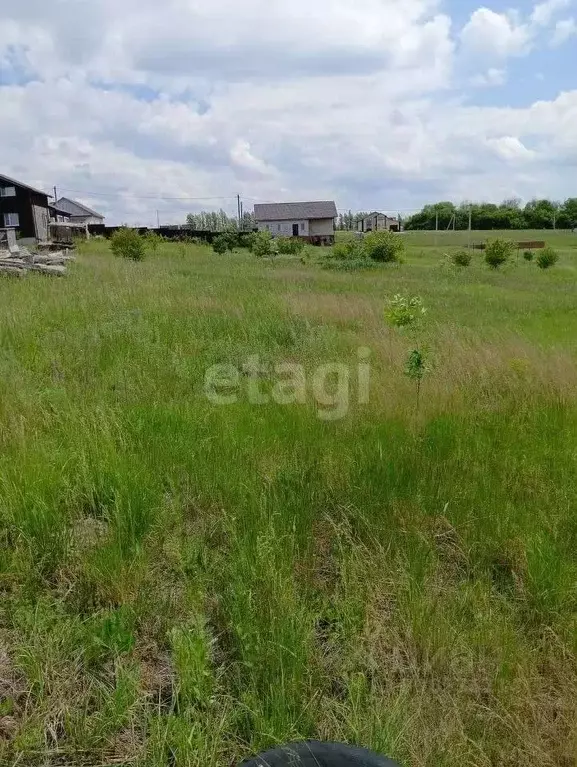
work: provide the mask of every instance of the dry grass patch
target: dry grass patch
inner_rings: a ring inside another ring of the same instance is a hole
[[[361,322],[369,327],[373,326],[378,319],[383,325],[383,300],[355,293],[333,294],[325,292],[293,292],[282,296],[283,301],[294,314],[318,320],[339,323]]]

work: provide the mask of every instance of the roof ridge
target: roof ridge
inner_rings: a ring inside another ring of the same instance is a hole
[[[295,219],[319,219],[336,218],[338,214],[334,200],[324,200],[320,201],[283,202],[279,203],[262,203],[254,205],[254,210],[257,220],[262,221],[286,220]]]
[[[56,202],[59,203],[64,200],[72,205],[90,215],[95,216],[99,218],[105,218],[102,214],[90,208],[84,204],[76,200],[63,196]],[[70,215],[74,215],[72,212]]]
[[[43,196],[52,197],[52,196],[45,192],[29,185],[25,183],[6,175],[0,173],[0,178],[5,180],[12,184],[23,187]]]

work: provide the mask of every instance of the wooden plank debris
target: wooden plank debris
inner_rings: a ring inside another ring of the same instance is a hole
[[[24,276],[31,271],[58,276],[65,275],[68,262],[75,261],[74,257],[61,252],[47,253],[31,253],[27,248],[13,247],[7,250],[0,249],[0,274],[7,274],[19,276]]]

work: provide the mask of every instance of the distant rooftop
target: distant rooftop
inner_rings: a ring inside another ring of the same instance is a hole
[[[383,213],[378,211],[374,211],[363,217],[365,218],[365,219],[376,215],[379,216],[383,216],[388,219],[391,220],[397,220],[397,216],[391,216],[385,213]]]
[[[93,210],[83,204],[65,197],[61,197],[55,204],[58,208],[72,216],[94,216],[100,218],[105,218],[104,215]]]
[[[64,215],[70,215],[68,211],[61,208],[56,204],[52,203],[49,203],[49,209],[57,214]]]
[[[257,222],[292,220],[307,220],[335,218],[338,216],[335,201],[313,201],[309,202],[279,203],[255,204],[254,209],[255,218]]]

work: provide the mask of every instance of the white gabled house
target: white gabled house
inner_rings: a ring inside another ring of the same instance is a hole
[[[334,201],[255,204],[254,214],[258,231],[268,231],[274,236],[301,237],[312,244],[327,245],[334,244],[335,230],[335,220],[337,216],[337,209]]]

